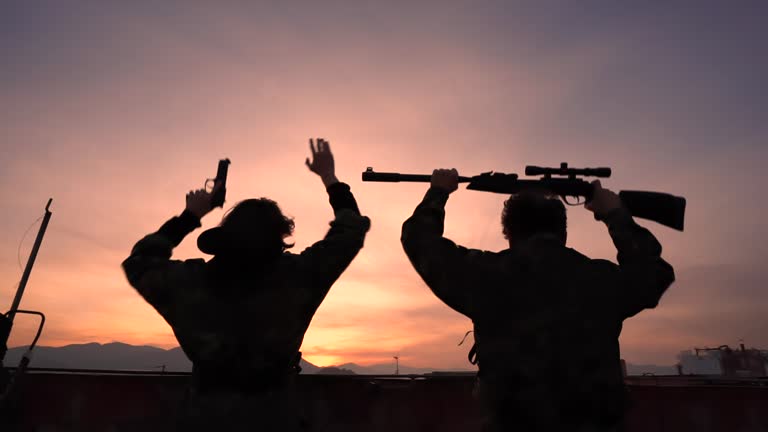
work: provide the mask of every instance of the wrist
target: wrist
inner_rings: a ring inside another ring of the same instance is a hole
[[[452,188],[447,186],[435,184],[431,184],[431,188],[439,190],[446,193],[446,194],[450,194],[456,190],[458,188]]]
[[[195,218],[199,221],[200,220],[204,217],[206,213],[201,213],[201,211],[199,210],[192,209],[188,208],[184,208],[186,209],[182,212],[181,216],[191,217]]]
[[[436,186],[431,186],[426,193],[423,202],[429,203],[433,206],[441,207],[445,206],[449,198],[451,192],[444,188]]]
[[[612,226],[619,225],[626,223],[630,223],[633,221],[632,216],[627,209],[622,206],[612,209],[600,215],[600,219],[608,226]]]
[[[321,179],[323,183],[326,188],[334,184],[339,182],[339,181],[335,175],[336,174],[329,174],[325,175],[321,175]]]

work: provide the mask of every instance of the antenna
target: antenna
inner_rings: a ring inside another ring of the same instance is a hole
[[[52,214],[50,207],[52,202],[52,198],[47,201],[42,222],[18,287],[10,310],[1,316],[0,321],[0,411],[6,411],[11,404],[12,397],[16,397],[17,385],[21,382],[21,377],[25,374],[31,359],[32,351],[39,339],[45,322],[45,315],[41,312],[18,309],[46,230]],[[15,317],[17,313],[38,315],[41,319],[36,336],[22,357],[12,378],[8,379],[7,372],[2,368],[7,350],[7,344]]]
[[[52,202],[52,197],[46,204],[44,216],[31,252],[25,268],[10,310],[5,314],[12,325],[16,313],[18,309],[28,281],[46,230],[51,217],[52,213],[49,209]]]

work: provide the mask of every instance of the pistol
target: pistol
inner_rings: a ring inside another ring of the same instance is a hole
[[[218,185],[220,185],[219,189],[213,194],[211,202],[211,208],[222,207],[225,201],[226,191],[226,183],[228,171],[228,167],[230,163],[230,159],[226,158],[220,160],[218,164],[217,173],[215,178],[206,180],[205,185],[205,189],[210,192]]]

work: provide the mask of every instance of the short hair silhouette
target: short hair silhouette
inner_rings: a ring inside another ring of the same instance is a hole
[[[513,241],[526,239],[535,234],[548,233],[556,235],[565,242],[566,237],[567,219],[565,207],[559,198],[553,197],[543,193],[526,191],[513,195],[505,201],[501,219],[504,235],[506,239]]]

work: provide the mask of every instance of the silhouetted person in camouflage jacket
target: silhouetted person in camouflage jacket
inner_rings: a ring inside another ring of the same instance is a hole
[[[327,141],[309,142],[314,159],[305,161],[310,170],[318,174],[326,187],[335,216],[326,237],[297,255],[286,251],[291,246],[283,241],[293,233],[294,222],[283,215],[275,202],[265,198],[243,200],[225,215],[220,226],[204,232],[198,237],[198,247],[205,253],[215,255],[212,259],[171,260],[172,251],[186,235],[201,225],[199,220],[211,210],[211,193],[201,190],[189,192],[183,214],[169,220],[156,232],[139,241],[123,264],[129,282],[170,324],[181,347],[193,363],[192,385],[182,415],[181,428],[188,430],[226,430],[293,431],[299,428],[297,405],[292,396],[292,381],[298,370],[302,340],[313,316],[331,287],[360,250],[369,227],[369,219],[361,215],[348,185],[339,182],[335,176],[334,161]]]
[[[414,267],[433,292],[450,307],[473,320],[478,366],[478,393],[486,414],[486,431],[612,431],[621,429],[624,405],[624,387],[618,341],[623,321],[645,309],[657,306],[661,296],[674,280],[673,268],[661,258],[661,246],[649,231],[637,225],[616,194],[595,183],[594,199],[586,206],[605,222],[618,252],[618,265],[605,260],[591,259],[566,246],[566,214],[562,202],[539,194],[521,193],[506,201],[502,217],[503,231],[511,247],[499,253],[463,248],[443,236],[444,208],[450,193],[456,190],[458,173],[454,170],[435,170],[430,188],[412,216],[403,225],[402,244]]]

